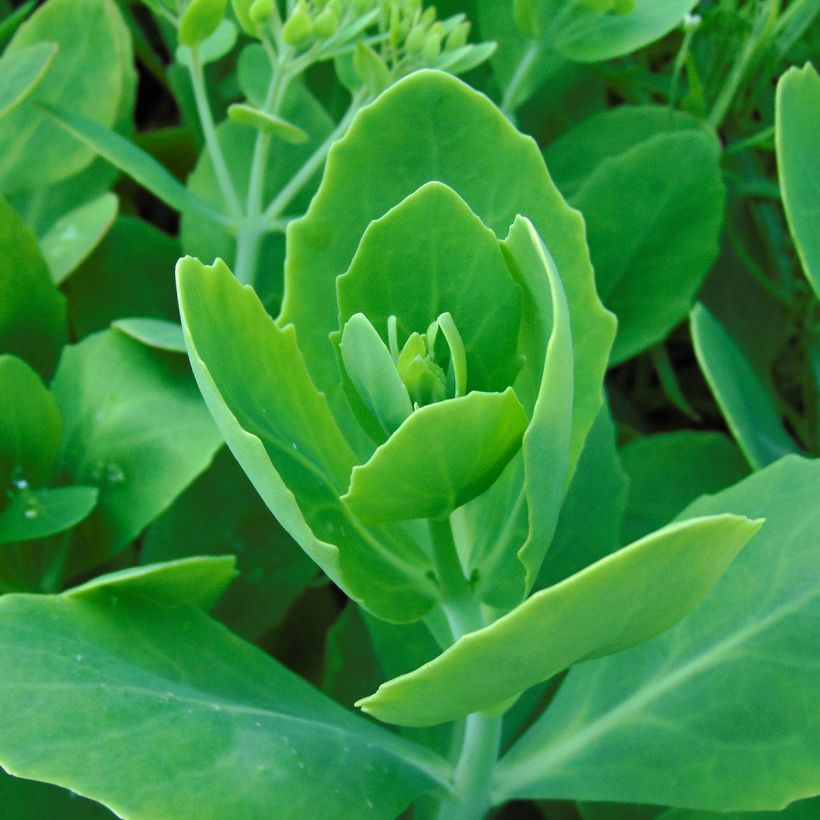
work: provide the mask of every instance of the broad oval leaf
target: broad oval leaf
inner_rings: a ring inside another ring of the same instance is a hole
[[[820,615],[819,534],[820,461],[790,456],[716,495],[698,500],[681,515],[684,519],[723,512],[767,518],[762,531],[740,555],[703,604],[669,632],[638,648],[572,670],[547,711],[512,748],[496,770],[496,799],[571,797],[584,800],[650,803],[722,811],[781,809],[790,801],[817,794],[820,789],[820,716],[816,707],[820,678],[817,620]]]
[[[98,492],[95,487],[74,486],[20,491],[14,494],[8,506],[0,512],[0,545],[7,543],[29,541],[46,537],[69,529],[87,517],[96,504]]]
[[[0,60],[0,118],[12,111],[30,95],[44,78],[58,51],[56,43],[42,42],[34,45],[4,54]]]
[[[554,586],[536,593],[514,610],[485,628],[466,634],[440,656],[419,669],[383,684],[376,693],[356,703],[365,711],[382,720],[410,726],[431,725],[490,708],[574,664],[634,646],[669,628],[701,602],[727,568],[762,524],[737,515],[720,514],[669,525],[598,562]]]

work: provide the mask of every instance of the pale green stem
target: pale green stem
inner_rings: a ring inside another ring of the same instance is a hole
[[[503,95],[500,106],[501,111],[508,117],[512,117],[518,104],[518,98],[521,88],[527,80],[537,60],[542,46],[534,40],[529,44],[520,61]]]
[[[229,212],[232,218],[238,221],[242,218],[242,210],[237,193],[229,172],[217,135],[205,85],[203,68],[197,47],[189,49],[190,57],[189,68],[196,106],[206,144],[206,148],[210,156],[218,183]]]
[[[490,791],[493,773],[498,759],[503,718],[499,715],[490,716],[483,713],[473,713],[466,718],[463,742],[454,777],[454,798],[441,803],[436,820],[481,820],[491,808]]]
[[[471,589],[460,561],[449,516],[438,519],[429,519],[433,545],[433,557],[445,610],[449,621],[453,622],[450,611],[461,613],[468,608],[473,609],[477,606],[471,599]],[[463,634],[464,629],[459,629],[455,637]],[[466,623],[464,623],[466,631],[471,631]],[[463,617],[459,614],[457,618],[460,622]]]
[[[285,185],[267,207],[261,219],[262,223],[267,225],[277,220],[292,201],[321,167],[325,160],[329,151],[333,144],[344,136],[356,114],[363,105],[366,99],[366,94],[363,90],[355,94],[345,115],[334,130],[306,161],[299,170]]]

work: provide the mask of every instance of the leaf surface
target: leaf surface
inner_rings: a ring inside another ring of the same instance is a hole
[[[96,504],[98,493],[95,487],[74,486],[20,491],[13,496],[7,507],[0,512],[0,545],[7,543],[40,539],[68,529],[83,520],[92,510]]]
[[[42,42],[4,54],[0,60],[0,119],[26,100],[44,78],[59,49],[55,43]]]

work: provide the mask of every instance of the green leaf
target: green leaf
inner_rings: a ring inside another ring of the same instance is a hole
[[[349,490],[341,499],[359,519],[367,523],[443,516],[485,491],[497,477],[521,445],[522,436],[527,427],[527,416],[511,387],[503,393],[472,392],[463,397],[439,402],[417,409],[387,441],[377,449],[368,462],[353,469]]]
[[[126,63],[130,73],[132,60],[130,36],[116,4],[110,0],[48,0],[17,31],[4,56],[10,56],[21,50],[45,42],[57,45],[59,50],[50,69],[31,97],[0,121],[0,191],[9,193],[54,183],[76,174],[91,163],[94,154],[87,147],[66,136],[41,110],[40,104],[69,108],[78,116],[104,129],[114,124],[126,87]]]
[[[784,207],[792,236],[806,276],[813,288],[816,296],[820,299],[820,186],[816,169],[816,159],[820,152],[820,78],[811,63],[806,63],[802,69],[791,67],[778,81],[776,101],[776,141],[778,170]]]
[[[118,205],[117,197],[111,193],[104,193],[99,197],[74,209],[57,220],[40,240],[40,247],[53,281],[60,285],[93,250],[111,227],[117,213]]]
[[[50,377],[67,335],[65,300],[52,282],[34,236],[7,202],[0,198],[0,329],[0,352],[12,353],[26,360],[44,376]]]
[[[692,311],[690,319],[694,347],[700,366],[728,424],[741,449],[752,467],[757,469],[773,462],[787,454],[797,452],[797,446],[785,430],[771,389],[761,381],[729,334],[703,305],[699,304]]]
[[[148,317],[178,322],[178,312],[173,277],[174,266],[180,255],[179,242],[150,224],[130,216],[119,216],[110,231],[91,255],[67,280],[64,287],[69,297],[69,314],[71,325],[77,335],[82,337],[99,330],[107,329],[112,322],[125,317]]]
[[[363,313],[354,313],[344,326],[340,342],[340,349],[347,374],[360,397],[386,433],[391,435],[413,411],[408,391],[401,379],[390,352],[373,326]]]
[[[330,816],[393,818],[423,791],[444,787],[449,767],[432,754],[341,709],[256,648],[241,641],[195,607],[163,604],[118,589],[117,594],[86,597],[6,595],[0,601],[0,659],[4,673],[0,687],[0,764],[12,774],[56,783],[108,805],[117,815],[142,820],[187,816],[207,817],[304,816],[316,812]],[[107,740],[99,743],[102,726]]]
[[[184,46],[195,47],[212,35],[217,29],[225,14],[227,7],[227,0],[190,0],[180,18],[179,26],[177,34],[179,42]]]
[[[0,493],[4,493],[14,483],[19,490],[42,485],[48,481],[55,461],[59,453],[62,422],[58,406],[37,373],[21,360],[11,355],[0,355],[0,383],[4,387],[0,394]],[[0,494],[0,507],[6,500]]]
[[[572,196],[588,176],[605,160],[622,154],[655,136],[686,130],[696,130],[709,133],[701,120],[685,112],[658,105],[629,106],[623,105],[616,108],[608,108],[589,117],[553,142],[545,149],[544,156],[549,172],[564,195]]]
[[[361,111],[345,136],[330,151],[322,184],[305,217],[289,225],[285,299],[279,323],[295,325],[299,344],[314,382],[328,397],[337,419],[342,420],[350,413],[340,388],[339,362],[328,335],[338,328],[338,307],[335,289],[336,277],[350,265],[366,227],[426,183],[436,180],[452,188],[495,235],[505,236],[518,213],[530,219],[552,255],[566,292],[572,320],[575,389],[570,464],[574,463],[602,403],[601,382],[614,329],[614,318],[603,309],[595,293],[581,216],[567,206],[551,182],[534,142],[518,133],[488,99],[451,76],[430,70],[415,72],[392,86],[375,102]]]
[[[517,345],[521,311],[519,290],[506,265],[496,238],[452,189],[439,182],[429,182],[366,228],[349,268],[336,282],[340,326],[355,313],[362,312],[386,342],[388,317],[395,314],[401,343],[413,332],[422,333],[445,311],[450,313],[463,340],[467,361],[467,381],[469,390],[499,392],[511,385],[520,367]]]
[[[168,506],[176,496],[209,464],[220,440],[183,359],[148,349],[117,332],[107,330],[65,349],[52,389],[64,419],[62,454],[63,473],[76,483],[99,486],[100,494],[97,509],[79,528],[80,544],[76,545],[72,570],[77,571],[93,566],[121,549]]]
[[[643,536],[673,518],[690,503],[700,496],[717,492],[736,483],[748,474],[749,469],[739,448],[722,434],[708,431],[680,431],[643,437],[626,444],[620,451],[621,461],[630,484],[623,525],[623,541],[627,542]]]
[[[43,538],[61,532],[74,526],[87,517],[96,504],[98,492],[95,487],[76,486],[49,489],[23,490],[14,494],[9,505],[0,514],[0,545],[12,542],[27,541]]]
[[[618,332],[612,353],[612,364],[620,363],[664,338],[673,327],[685,318],[701,285],[718,252],[718,242],[723,222],[724,189],[719,166],[719,145],[713,136],[692,129],[658,135],[619,155],[601,162],[577,190],[571,201],[584,214],[599,293],[606,305],[618,315]]]
[[[276,522],[227,448],[221,448],[211,465],[148,530],[139,556],[142,563],[151,563],[193,556],[235,554],[240,573],[213,609],[213,616],[244,637],[254,640],[280,623],[287,610],[317,573],[316,567]]]
[[[383,684],[376,693],[356,704],[379,719],[403,725],[429,725],[490,708],[576,663],[625,650],[666,630],[700,603],[762,523],[734,515],[720,514],[671,525],[605,558],[556,585],[534,594],[517,608],[485,628],[465,635],[436,659],[415,671]]]
[[[79,142],[87,146],[117,168],[127,174],[174,210],[181,211],[188,209],[219,223],[226,223],[226,217],[192,194],[166,169],[151,156],[125,137],[74,111],[42,103],[41,108],[57,124]]]
[[[818,526],[820,522],[820,461],[788,457],[718,494],[696,502],[681,515],[686,518],[725,512],[767,518],[764,528],[729,569],[705,602],[675,628],[641,647],[572,670],[547,711],[509,752],[497,769],[495,795],[498,801],[519,797],[567,797],[586,800],[651,803],[723,811],[779,810],[791,801],[820,791],[820,716],[815,706],[820,677],[817,623],[820,591]]]
[[[182,328],[179,324],[160,319],[150,318],[127,318],[117,320],[112,323],[113,327],[128,336],[150,347],[170,352],[182,353],[186,352]]]
[[[101,596],[110,601],[112,595],[131,594],[157,602],[173,605],[191,605],[207,611],[215,604],[237,575],[234,556],[197,556],[156,564],[129,568],[104,575],[66,591],[63,596],[67,598],[87,598],[91,600],[101,600]]]
[[[671,809],[657,815],[657,820],[815,820],[820,809],[820,798],[795,801],[781,811],[765,812],[707,812],[682,809]]]
[[[225,440],[270,510],[289,534],[338,586],[382,617],[398,621],[411,621],[423,616],[432,604],[437,589],[425,575],[430,568],[429,559],[404,527],[364,528],[338,499],[346,490],[356,458],[340,433],[323,396],[313,384],[305,366],[293,326],[282,328],[272,321],[252,289],[241,286],[221,260],[211,267],[189,257],[180,261],[177,273],[180,307],[189,355],[199,386]]]
[[[230,105],[227,112],[230,119],[242,125],[248,126],[262,132],[278,137],[286,142],[293,144],[300,144],[306,142],[310,136],[303,129],[282,118],[256,108],[248,104],[237,103]]]
[[[44,42],[4,54],[0,60],[0,118],[11,112],[28,98],[43,80],[58,51],[58,47],[55,43]]]

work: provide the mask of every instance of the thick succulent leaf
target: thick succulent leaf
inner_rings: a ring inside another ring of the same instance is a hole
[[[59,49],[55,43],[41,42],[34,45],[5,53],[0,60],[0,119],[25,101],[43,80]]]
[[[341,709],[256,648],[243,642],[193,606],[172,606],[118,588],[116,593],[85,597],[8,595],[0,599],[0,659],[4,673],[0,687],[0,762],[11,774],[56,783],[105,804],[120,816],[158,820],[180,817],[304,817],[314,812],[329,816],[367,816],[393,818],[422,791],[444,787],[447,764],[426,751]]]
[[[495,795],[501,800],[517,797],[543,797],[661,804],[718,811],[780,809],[790,802],[820,791],[820,716],[816,707],[820,673],[817,621],[820,591],[818,527],[820,523],[820,462],[789,457],[755,474],[730,489],[696,502],[681,515],[688,517],[724,512],[767,518],[763,530],[743,552],[704,603],[676,627],[642,647],[572,670],[547,711],[510,751],[497,770]]]
[[[118,205],[117,197],[111,193],[105,193],[101,196],[79,206],[57,220],[40,239],[40,247],[53,280],[57,284],[62,283],[79,264],[88,256],[99,243],[112,225],[117,213]]]
[[[596,294],[580,215],[568,207],[550,180],[535,142],[519,133],[488,99],[451,76],[435,71],[418,71],[398,82],[357,115],[347,134],[330,151],[322,183],[305,217],[289,224],[285,299],[279,324],[295,324],[307,365],[317,386],[326,393],[338,419],[350,414],[340,388],[339,363],[328,335],[339,327],[335,283],[338,274],[348,268],[368,224],[384,214],[427,182],[436,180],[452,188],[495,235],[505,237],[517,213],[528,217],[547,246],[560,272],[572,318],[575,394],[570,464],[575,461],[602,402],[601,382],[614,329],[614,318],[603,309]]]
[[[10,488],[13,479],[21,490],[29,486],[37,487],[48,481],[54,463],[59,453],[62,422],[56,402],[36,372],[20,359],[10,355],[0,355],[0,456],[0,486],[4,491]],[[6,499],[0,499],[1,508]]]
[[[115,222],[112,228],[92,254],[66,281],[64,286],[69,298],[68,310],[71,326],[80,337],[108,328],[115,320],[126,317],[148,317],[177,321],[178,313],[173,278],[174,266],[181,253],[178,241],[142,220],[129,216],[121,216]],[[122,275],[122,271],[129,271],[131,275]]]
[[[186,348],[182,328],[178,323],[154,318],[136,318],[119,319],[112,323],[112,327],[147,346],[161,350],[178,353],[186,353]]]
[[[7,202],[0,197],[0,323],[0,353],[14,353],[24,359],[46,377],[51,376],[61,349],[67,338],[66,311],[65,300],[52,282],[34,236]]]
[[[0,191],[7,193],[53,183],[71,176],[90,164],[94,156],[91,150],[67,134],[38,107],[38,102],[69,107],[78,114],[109,127],[115,122],[126,86],[124,63],[131,64],[130,37],[114,0],[51,0],[39,8],[31,18],[18,29],[4,56],[43,42],[57,44],[59,49],[52,66],[31,97],[0,121]]]
[[[221,260],[209,267],[188,256],[177,266],[180,306],[189,354],[199,386],[226,442],[269,508],[284,528],[339,586],[374,612],[393,620],[415,620],[430,608],[436,590],[424,574],[430,567],[421,549],[401,528],[366,530],[338,499],[346,490],[356,458],[338,428],[323,395],[316,389],[304,365],[293,326],[282,328],[273,323],[253,290],[242,287]]]
[[[400,343],[414,332],[422,333],[442,312],[450,312],[463,340],[467,359],[468,390],[499,392],[512,384],[521,363],[516,352],[521,313],[520,295],[502,256],[495,234],[485,226],[455,191],[440,182],[427,183],[383,216],[368,225],[348,271],[337,279],[340,327],[356,312],[364,313],[386,342],[388,317],[395,314]]]
[[[723,434],[709,431],[679,431],[640,437],[621,448],[620,456],[624,471],[629,478],[629,490],[624,517],[622,535],[624,543],[643,536],[672,519],[699,496],[718,492],[738,482],[750,472],[740,449]]]
[[[702,120],[688,113],[659,105],[623,106],[608,108],[589,117],[550,144],[544,151],[544,158],[551,175],[564,195],[571,196],[600,163],[609,158],[617,156],[655,136],[685,130],[707,131]]]
[[[111,329],[92,336],[64,351],[52,389],[64,420],[60,475],[76,483],[99,486],[99,502],[95,511],[79,528],[80,541],[73,557],[72,570],[79,571],[95,565],[122,548],[166,508],[181,491],[207,466],[221,441],[183,358],[151,350]]]
[[[776,140],[778,167],[783,203],[792,236],[806,276],[811,284],[817,297],[820,298],[820,183],[817,171],[817,158],[820,154],[820,77],[812,64],[808,63],[801,69],[792,66],[778,81],[776,104]]]
[[[98,493],[96,487],[80,487],[76,486],[19,491],[13,495],[7,507],[0,512],[0,544],[33,540],[43,538],[63,531],[79,523],[89,514],[96,504]]]
[[[528,422],[526,413],[511,387],[502,393],[471,392],[465,396],[428,405],[415,411],[384,444],[379,447],[368,462],[353,469],[349,489],[341,499],[359,519],[368,523],[444,516],[484,491],[492,484],[520,446]]]
[[[784,429],[772,390],[759,378],[736,343],[725,329],[703,305],[699,304],[693,310],[690,318],[694,349],[701,368],[730,429],[751,466],[756,469],[767,465],[788,454],[797,452],[799,448]]]
[[[223,447],[211,465],[149,529],[142,545],[140,561],[147,564],[186,557],[235,553],[239,574],[213,609],[215,617],[246,639],[255,640],[279,624],[290,606],[317,574],[316,566],[280,527],[254,489],[228,449]]]
[[[599,293],[605,304],[618,315],[618,332],[612,352],[612,363],[620,363],[664,338],[689,312],[697,292],[718,253],[718,241],[723,222],[724,187],[719,166],[719,145],[714,137],[693,129],[656,136],[619,155],[601,162],[578,189],[571,201],[584,214]]]
[[[441,655],[418,670],[383,684],[376,693],[356,704],[379,719],[403,725],[429,725],[490,708],[574,664],[626,649],[665,631],[699,604],[762,524],[740,516],[723,514],[673,524],[607,557],[553,587],[537,592],[514,610],[483,629],[465,635]]]
[[[127,594],[149,599],[155,602],[176,605],[188,604],[207,611],[216,603],[237,574],[234,556],[197,556],[167,562],[130,568],[100,576],[66,591],[63,596],[67,598],[85,598],[97,601],[103,595],[110,603],[112,596]]]

